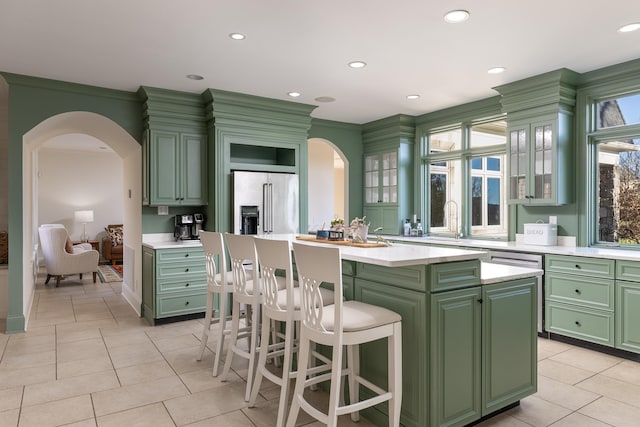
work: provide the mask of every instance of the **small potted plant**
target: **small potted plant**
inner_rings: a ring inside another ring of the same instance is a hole
[[[329,240],[344,240],[344,220],[336,216],[331,222],[330,225],[329,236]]]

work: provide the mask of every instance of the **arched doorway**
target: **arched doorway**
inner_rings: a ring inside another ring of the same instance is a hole
[[[132,306],[136,312],[140,315],[141,299],[141,249],[142,239],[141,216],[141,169],[142,161],[140,144],[129,134],[117,124],[104,116],[88,112],[69,112],[50,117],[33,128],[23,136],[23,213],[25,220],[23,230],[23,241],[33,243],[24,245],[23,260],[23,290],[25,313],[29,311],[33,298],[35,283],[35,274],[37,270],[38,218],[37,172],[38,168],[38,149],[52,138],[68,134],[85,134],[98,139],[110,147],[122,159],[123,186],[122,190],[123,204],[124,243],[125,249],[123,262],[125,274],[123,278],[122,295]]]
[[[349,217],[348,206],[349,195],[348,190],[349,163],[344,154],[331,142],[322,138],[310,138],[308,142],[308,201],[309,205],[308,214],[310,230],[321,228],[323,223],[328,227],[331,220],[336,216],[347,221]]]

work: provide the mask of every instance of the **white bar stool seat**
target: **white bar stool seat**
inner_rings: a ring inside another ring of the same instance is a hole
[[[319,285],[324,282],[334,284],[334,292],[342,294],[342,266],[339,248],[317,246],[293,242],[294,253],[298,274],[299,285],[302,291],[303,308],[299,355],[299,363],[294,394],[286,427],[294,427],[300,408],[325,425],[334,427],[338,425],[338,416],[350,413],[353,421],[358,421],[360,410],[389,401],[389,426],[398,427],[400,423],[400,415],[402,396],[402,351],[401,316],[391,310],[360,302],[336,299],[334,305],[322,306]],[[382,389],[359,375],[359,344],[376,340],[387,337],[388,368],[388,390]],[[332,368],[330,373],[307,377],[308,356],[312,342],[332,347]],[[304,398],[304,389],[309,386],[330,379],[330,392],[327,412],[321,411]],[[348,377],[349,391],[349,404],[342,405],[339,398],[342,376],[345,370]],[[375,394],[370,398],[359,401],[359,386],[364,386]],[[343,366],[343,346],[347,347],[347,367]]]

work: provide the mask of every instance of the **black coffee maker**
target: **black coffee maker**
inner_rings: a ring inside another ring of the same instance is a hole
[[[192,240],[192,229],[194,225],[194,218],[192,214],[180,214],[175,216],[175,220],[174,237],[176,240]]]

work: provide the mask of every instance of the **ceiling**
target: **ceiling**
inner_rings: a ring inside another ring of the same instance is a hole
[[[594,4],[581,0],[540,0],[536,1],[478,0],[327,0],[314,2],[301,0],[106,0],[0,0],[0,71],[16,73],[135,92],[142,85],[198,93],[211,88],[317,105],[312,117],[355,123],[364,123],[399,113],[418,115],[498,94],[492,87],[564,67],[581,73],[640,57],[640,31],[624,34],[616,31],[622,25],[640,21],[640,8],[636,0],[615,0]],[[448,24],[442,16],[451,9],[467,9],[471,17],[464,23]],[[351,69],[346,65],[355,59],[367,62],[365,69]],[[490,75],[486,70],[499,66],[506,67],[504,74]],[[234,42],[228,35],[233,32],[245,33],[246,39]],[[185,78],[189,73],[204,76],[199,82]],[[335,102],[316,102],[316,97],[333,97]],[[286,93],[297,90],[302,95],[294,100]],[[406,100],[408,94],[420,94],[418,100]]]

